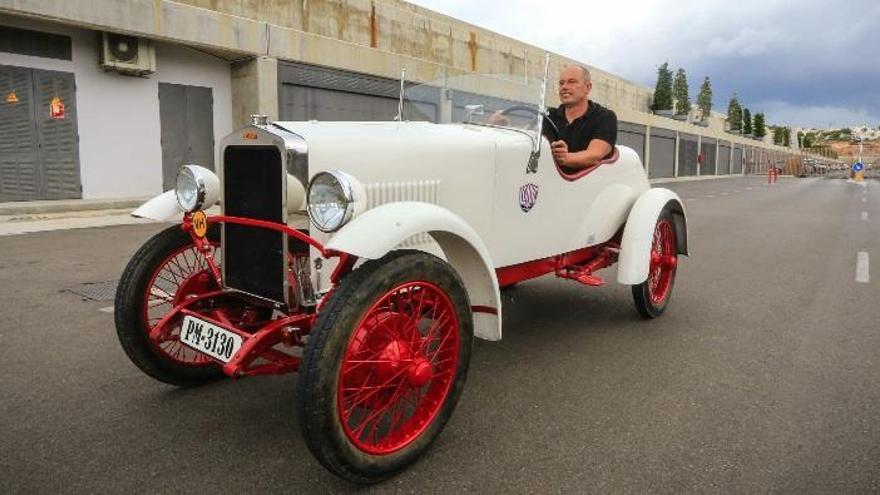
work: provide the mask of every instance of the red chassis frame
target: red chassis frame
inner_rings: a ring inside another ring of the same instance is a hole
[[[150,340],[158,345],[172,329],[170,322],[179,316],[191,315],[239,335],[243,341],[242,346],[228,363],[223,364],[223,371],[227,376],[236,377],[281,374],[298,371],[301,358],[273,349],[279,343],[290,347],[303,345],[301,337],[308,334],[317,317],[321,304],[312,312],[299,312],[272,320],[256,330],[246,331],[238,328],[219,311],[197,312],[190,308],[193,304],[210,299],[236,297],[236,291],[220,289],[195,296],[176,306],[151,329],[149,335]],[[619,235],[607,243],[524,263],[496,269],[499,285],[503,287],[551,273],[592,286],[602,285],[605,281],[592,273],[616,263],[619,251]],[[217,215],[206,218],[209,223],[227,223],[268,229],[283,233],[316,248],[324,258],[338,258],[339,262],[330,277],[333,287],[352,270],[358,258],[350,254],[327,249],[319,242],[307,235],[286,225],[248,218]],[[204,256],[210,271],[218,287],[223,287],[221,271],[213,258],[213,248],[206,237],[201,237],[195,233],[191,214],[185,214],[181,228],[190,235],[197,250]],[[474,312],[497,314],[497,308],[472,306]],[[259,358],[266,362],[255,363]]]

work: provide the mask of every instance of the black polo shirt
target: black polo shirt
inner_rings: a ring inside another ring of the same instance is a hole
[[[617,118],[615,113],[593,101],[589,101],[588,109],[584,114],[569,123],[565,115],[565,108],[561,106],[549,109],[548,116],[556,125],[559,130],[559,138],[567,143],[569,152],[577,152],[585,150],[593,139],[600,139],[610,144],[612,148],[616,145],[617,129]],[[552,129],[549,133],[545,131],[545,136],[552,140]],[[614,154],[612,149],[608,156]]]

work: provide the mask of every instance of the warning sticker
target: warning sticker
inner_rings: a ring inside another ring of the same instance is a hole
[[[56,96],[50,101],[50,118],[55,119],[65,119],[65,106],[60,97]]]
[[[5,101],[8,104],[18,103],[19,101],[15,90],[13,90],[6,96]]]

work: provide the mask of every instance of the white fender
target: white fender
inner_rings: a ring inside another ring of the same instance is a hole
[[[134,217],[143,218],[159,221],[163,221],[180,220],[182,212],[177,201],[175,191],[172,189],[154,197],[143,204],[130,214]]]
[[[371,209],[357,217],[339,231],[324,247],[328,249],[344,252],[363,258],[378,259],[414,235],[428,233],[441,248],[449,264],[453,266],[465,285],[472,307],[491,308],[498,312],[494,314],[483,311],[474,312],[474,335],[485,340],[500,340],[502,316],[501,299],[495,270],[487,248],[472,227],[461,218],[447,209],[429,203],[413,202],[395,202]]]
[[[159,221],[179,221],[183,212],[180,208],[176,197],[175,190],[171,189],[147,201],[130,214],[134,217],[143,218]],[[306,191],[304,186],[297,178],[290,174],[287,174],[287,197],[288,211],[292,212],[305,210],[306,206]]]
[[[685,211],[681,200],[677,194],[670,190],[663,188],[651,188],[640,195],[630,211],[624,230],[618,264],[618,280],[621,284],[636,285],[646,281],[649,271],[651,246],[657,221],[663,209],[669,204],[673,214],[673,223],[676,235],[678,254],[688,255],[688,243]]]

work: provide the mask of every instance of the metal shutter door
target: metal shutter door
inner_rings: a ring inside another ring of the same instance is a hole
[[[681,133],[679,140],[679,159],[678,176],[693,176],[697,174],[698,160],[697,162],[698,144],[697,136]]]
[[[38,199],[39,180],[37,156],[38,145],[34,119],[33,88],[32,73],[30,69],[6,66],[0,66],[0,202]],[[6,102],[7,98],[14,99],[19,100]]]
[[[650,157],[649,178],[669,178],[674,177],[675,171],[675,132],[663,131],[656,129],[652,129],[650,139]]]
[[[718,174],[723,175],[731,173],[730,169],[731,165],[730,154],[730,147],[726,145],[720,145],[718,153],[719,153],[718,160]]]
[[[45,199],[60,199],[81,198],[81,192],[78,150],[77,117],[75,95],[75,83],[73,74],[53,71],[33,70],[36,106],[35,110],[37,129],[40,146],[38,155],[41,166],[41,197]],[[64,107],[64,118],[53,118],[50,114],[50,106],[55,98],[59,98]]]

